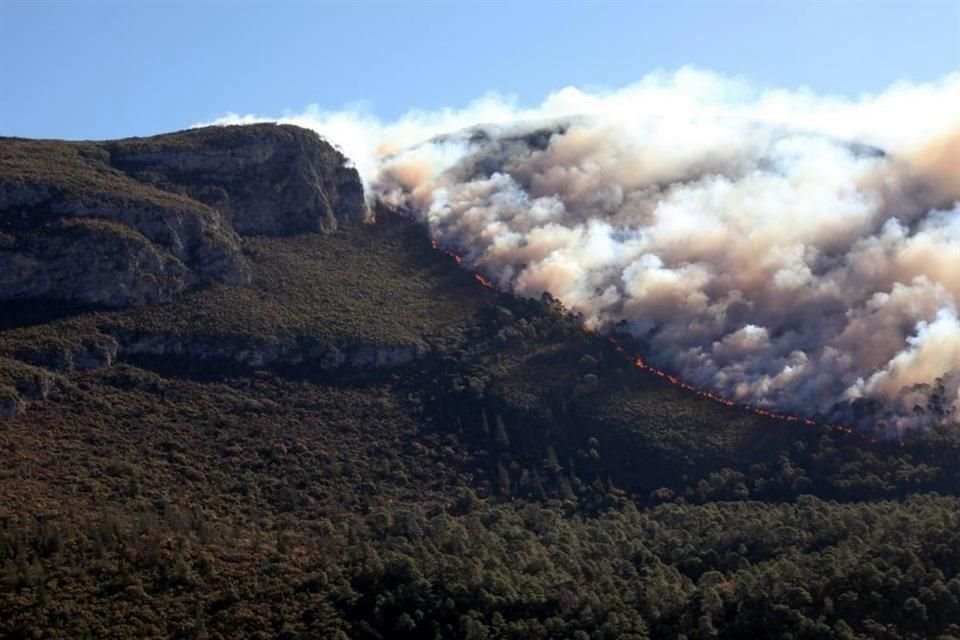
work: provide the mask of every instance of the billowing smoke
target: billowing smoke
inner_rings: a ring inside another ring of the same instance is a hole
[[[707,72],[685,69],[672,74],[656,74],[622,90],[597,95],[569,88],[550,95],[539,108],[523,110],[492,96],[461,110],[410,114],[391,124],[351,113],[313,111],[283,120],[305,125],[342,144],[379,198],[426,221],[435,239],[505,290],[532,297],[548,291],[597,329],[619,326],[645,343],[649,362],[735,400],[794,413],[877,423],[881,417],[891,430],[960,416],[960,72],[931,84],[897,84],[881,94],[850,100],[782,90],[764,91]],[[251,121],[251,117],[228,116],[223,122]]]

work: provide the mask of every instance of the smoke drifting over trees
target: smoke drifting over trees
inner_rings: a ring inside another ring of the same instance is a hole
[[[568,88],[551,95],[536,109],[521,109],[494,95],[461,110],[411,114],[389,124],[359,113],[327,113],[316,109],[282,120],[311,127],[344,147],[376,196],[423,219],[440,245],[462,254],[466,265],[482,272],[502,289],[533,297],[547,290],[597,329],[619,325],[645,342],[649,361],[735,400],[796,413],[850,420],[865,415],[896,430],[960,415],[960,73],[926,85],[899,84],[878,95],[853,100],[817,96],[805,91],[762,90],[706,72],[686,68],[672,74],[653,74],[635,85],[604,94]],[[258,117],[229,115],[221,122],[250,122]]]

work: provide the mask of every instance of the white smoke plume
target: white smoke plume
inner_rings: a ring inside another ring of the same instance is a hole
[[[502,97],[488,96],[459,111],[413,112],[391,123],[353,112],[325,112],[315,109],[279,120],[307,126],[340,145],[355,162],[375,196],[426,221],[435,239],[506,290],[530,297],[548,291],[595,328],[623,326],[648,345],[647,359],[695,384],[743,402],[790,412],[852,420],[864,415],[895,430],[960,415],[960,72],[928,84],[897,84],[882,93],[854,99],[817,96],[808,91],[764,90],[702,70],[652,74],[633,86],[603,94],[569,88],[553,93],[537,108],[522,109]],[[250,122],[266,118],[230,114],[218,123]]]

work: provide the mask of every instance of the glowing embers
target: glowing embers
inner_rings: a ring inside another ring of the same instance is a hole
[[[492,281],[485,277],[479,273],[474,273],[474,277],[477,282],[482,285],[488,288],[492,289],[496,289],[496,288]]]
[[[453,258],[459,266],[464,267],[462,256],[450,250],[440,247],[440,246],[436,239],[431,239],[431,246],[435,249]],[[480,284],[485,287],[493,290],[497,289],[493,282],[482,274],[478,272],[473,272],[474,279]]]
[[[635,366],[668,381],[672,384],[729,407],[738,407],[759,415],[789,422],[799,422],[811,426],[817,425],[815,421],[811,419],[772,411],[736,402],[713,392],[697,388],[685,382],[676,376],[668,373],[647,363],[643,358],[638,356],[634,361]],[[852,434],[853,428],[844,426],[834,426],[835,428]],[[617,351],[624,352],[621,346],[617,345]]]
[[[664,371],[648,364],[642,357],[638,356],[633,360],[636,367],[666,380],[672,384],[729,407],[736,407],[764,417],[790,422],[798,422],[810,426],[816,426],[816,421],[808,418],[772,411],[761,408],[739,403],[709,391],[699,389]],[[829,425],[831,429],[848,434],[853,434],[857,431],[850,425]],[[624,348],[611,338],[618,352],[624,353]],[[877,438],[869,438],[870,442],[877,443]]]
[[[728,407],[741,409],[762,416],[787,422],[798,422],[808,426],[814,426],[818,423],[812,419],[769,410],[737,402],[708,390],[700,389],[665,371],[647,363],[642,356],[636,356],[632,359],[636,367],[667,381],[673,385]],[[464,267],[464,262],[462,256],[448,249],[442,248],[436,239],[431,239],[431,245],[434,249],[452,257],[460,267]],[[497,290],[493,282],[479,272],[473,272],[474,279],[480,284],[490,289]],[[845,425],[829,425],[832,429],[851,435],[857,431],[853,427]],[[614,338],[610,338],[616,350],[628,358],[625,349]],[[584,327],[585,332],[591,332]],[[871,438],[872,443],[877,439]]]

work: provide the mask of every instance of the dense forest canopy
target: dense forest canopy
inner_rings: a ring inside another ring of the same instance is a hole
[[[203,249],[226,249],[239,277],[184,278],[162,303],[133,297],[126,306],[78,300],[8,299],[0,304],[0,635],[11,638],[570,638],[596,640],[627,638],[960,638],[960,426],[951,420],[884,439],[884,427],[860,431],[763,415],[688,390],[634,364],[644,343],[595,333],[551,295],[524,299],[491,289],[432,243],[424,227],[381,206],[372,223],[341,222],[308,232],[235,234],[216,217],[231,206],[222,194],[154,175],[156,184],[137,196],[158,208],[135,224],[180,211],[221,234]],[[119,216],[113,221],[56,222],[55,239],[94,238],[98,259],[77,264],[126,274],[135,257],[161,255],[177,243],[159,233],[149,238]],[[42,227],[0,236],[0,252],[33,251],[50,230]],[[133,180],[92,147],[83,146],[104,175],[102,190]],[[227,254],[184,252],[197,274]],[[355,185],[347,175],[337,193],[352,198]]]

